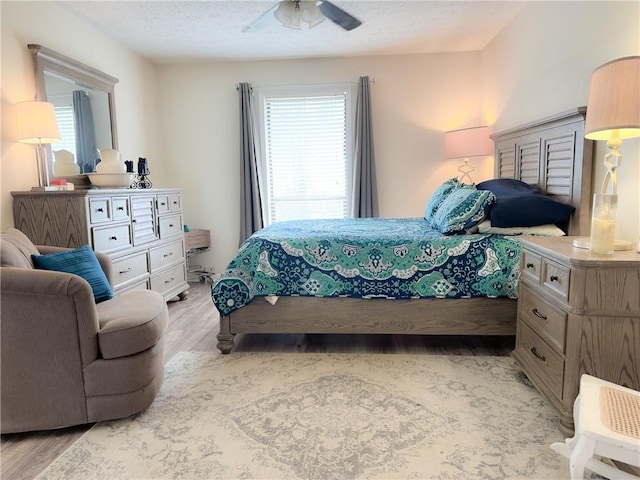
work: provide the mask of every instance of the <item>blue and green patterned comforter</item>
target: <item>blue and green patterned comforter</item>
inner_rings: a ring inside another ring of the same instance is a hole
[[[276,296],[305,296],[408,299],[426,297],[451,298],[474,297],[517,297],[519,244],[511,238],[499,235],[485,234],[446,236],[433,229],[421,218],[359,218],[355,219],[289,221],[276,223],[255,233],[242,244],[238,253],[212,287],[212,299],[221,315],[227,315],[247,304],[255,297]]]

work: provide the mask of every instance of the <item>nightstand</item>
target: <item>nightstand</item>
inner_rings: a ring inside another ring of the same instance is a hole
[[[573,237],[524,237],[521,242],[520,272],[516,345],[513,357],[536,387],[559,413],[561,428],[566,434],[573,431],[573,403],[579,391],[580,376],[585,373],[636,390],[640,390],[640,255],[635,251],[622,251],[609,255],[595,255],[588,250],[572,247]]]

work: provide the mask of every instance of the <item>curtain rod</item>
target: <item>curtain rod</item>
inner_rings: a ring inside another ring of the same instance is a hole
[[[283,84],[279,85],[259,86],[261,85],[252,86],[252,88],[281,88],[304,87],[317,87],[339,85],[356,85],[360,82],[330,82],[326,83],[306,84]],[[378,84],[375,77],[370,77],[369,82],[370,84],[374,85]],[[239,83],[236,83],[236,90],[239,90]]]

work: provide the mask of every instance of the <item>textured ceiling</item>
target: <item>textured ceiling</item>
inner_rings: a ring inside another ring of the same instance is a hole
[[[327,20],[309,30],[304,23],[301,30],[286,29],[274,18],[257,32],[242,32],[243,28],[251,24],[276,3],[272,0],[252,1],[79,1],[75,0],[57,2],[110,37],[156,63],[165,63],[207,60],[246,60],[446,52],[479,51],[524,7],[525,1],[400,1],[331,0],[335,4],[363,22],[362,26],[348,32]]]

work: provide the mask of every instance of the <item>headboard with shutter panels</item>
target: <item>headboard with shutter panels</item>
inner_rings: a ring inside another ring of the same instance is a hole
[[[585,106],[515,128],[495,133],[491,137],[494,143],[495,178],[514,178],[538,187],[542,192],[560,202],[572,205],[576,208],[569,226],[569,235],[588,235],[590,226],[591,177],[593,161],[593,141],[584,138],[584,127],[586,112]]]

